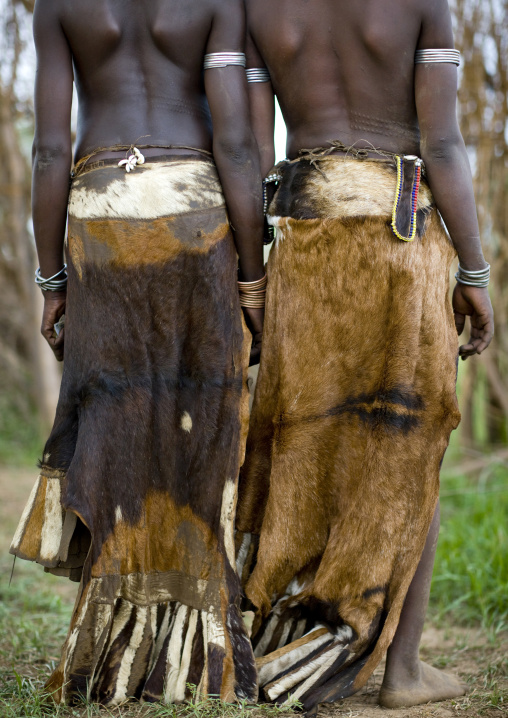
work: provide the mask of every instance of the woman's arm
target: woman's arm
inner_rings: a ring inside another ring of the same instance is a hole
[[[32,207],[35,238],[41,275],[47,279],[57,273],[62,267],[69,187],[69,176],[72,159],[70,121],[73,78],[71,53],[60,23],[56,7],[58,3],[47,0],[37,0],[34,12],[34,37],[37,55],[37,64],[35,88],[35,136],[33,146]],[[57,339],[53,326],[65,311],[65,292],[44,291],[44,307],[41,331],[60,361],[63,357],[63,331]]]
[[[258,279],[264,274],[262,254],[262,198],[258,151],[250,124],[245,69],[238,66],[228,66],[205,71],[205,88],[212,116],[213,130],[213,154],[223,189],[239,257],[240,280],[251,281]],[[244,10],[242,0],[217,0],[217,10],[215,14],[206,52],[211,53],[228,51],[244,52]]]
[[[239,279],[247,282],[257,280],[264,276],[263,253],[263,240],[262,187],[257,145],[250,125],[246,78],[244,68],[236,66],[205,70],[205,88],[211,112],[213,127],[213,154],[224,193],[239,259]],[[226,51],[244,52],[245,14],[242,0],[217,0],[212,26],[206,50],[206,54]],[[243,308],[247,323],[253,335],[254,353],[259,355],[264,309]],[[256,358],[251,356],[251,364]]]
[[[456,115],[457,69],[452,63],[437,64],[416,64],[415,69],[415,98],[421,134],[421,154],[425,164],[429,184],[438,208],[457,251],[461,268],[471,271],[480,270],[486,267],[479,235],[471,173],[465,145],[459,129]],[[471,323],[471,335],[468,343],[462,346],[460,352],[463,358],[483,351],[489,344],[493,335],[493,312],[487,289],[467,286],[457,283],[453,297],[453,305],[457,330],[460,336],[464,328],[465,317],[469,315]],[[430,0],[425,7],[418,49],[454,48],[449,8],[446,0]]]
[[[251,124],[260,154],[260,164],[262,177],[266,177],[275,162],[274,130],[275,124],[275,108],[273,88],[271,82],[249,83],[248,88],[249,96]],[[246,50],[247,68],[265,68],[265,64],[249,33],[247,33]]]

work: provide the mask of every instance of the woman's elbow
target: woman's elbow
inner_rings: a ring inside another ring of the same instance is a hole
[[[242,165],[251,161],[258,152],[257,146],[252,133],[240,133],[242,134],[231,135],[224,137],[215,137],[213,145],[214,156],[235,165]]]
[[[46,171],[55,166],[64,164],[70,166],[72,159],[72,154],[71,147],[64,143],[43,143],[35,140],[32,147],[32,158],[34,171]]]
[[[465,152],[465,145],[461,134],[458,131],[444,136],[422,138],[421,147],[421,151],[422,157],[426,163],[432,162],[439,163],[448,163],[456,159],[458,155]]]

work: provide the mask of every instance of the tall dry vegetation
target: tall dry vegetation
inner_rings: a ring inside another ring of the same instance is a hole
[[[19,63],[22,46],[20,30],[20,10],[15,3],[4,4],[3,13],[5,52],[3,56],[0,84],[0,218],[0,286],[2,290],[2,299],[0,313],[0,391],[4,400],[19,410],[21,416],[29,421],[30,399],[34,400],[33,381],[34,365],[31,311],[34,294],[30,276],[34,261],[33,249],[28,230],[29,214],[29,174],[26,156],[22,150],[18,129],[25,116],[16,93]]]
[[[508,207],[506,200],[508,185],[508,0],[455,0],[456,46],[463,54],[462,77],[459,92],[459,108],[462,132],[473,159],[475,189],[481,233],[487,258],[492,268],[492,280],[491,295],[495,311],[496,335],[490,348],[479,361],[467,361],[460,405],[463,413],[462,436],[466,444],[477,446],[482,439],[493,445],[506,441],[508,414]],[[475,409],[481,409],[482,402],[486,420],[486,434],[475,418]]]
[[[19,77],[20,63],[26,42],[30,40],[28,20],[33,9],[33,0],[3,0],[0,4],[1,31],[3,40],[0,63],[0,359],[0,433],[10,436],[13,422],[19,429],[35,428],[38,422],[47,425],[50,413],[55,401],[55,370],[49,363],[50,358],[38,334],[41,300],[33,282],[33,273],[36,259],[30,228],[30,169],[28,151],[33,124],[33,112],[31,100],[24,98]]]
[[[508,0],[453,0],[457,47],[462,51],[464,59],[459,97],[459,106],[462,130],[472,157],[481,230],[487,257],[492,266],[492,296],[496,317],[496,335],[491,348],[480,360],[469,360],[463,370],[461,406],[463,411],[462,438],[472,446],[482,440],[494,445],[506,439],[508,416],[508,206],[505,201],[508,179],[507,125],[508,115]],[[0,313],[0,431],[13,410],[24,421],[33,423],[35,413],[47,424],[55,398],[55,363],[37,335],[41,303],[32,281],[35,262],[33,244],[29,229],[29,196],[30,172],[26,149],[21,140],[20,129],[32,123],[32,105],[21,102],[17,92],[19,62],[24,43],[31,41],[26,29],[26,20],[33,7],[33,0],[0,0],[0,9],[6,46],[0,60],[0,285],[2,292]],[[474,415],[480,404],[484,405],[487,429],[484,433]]]

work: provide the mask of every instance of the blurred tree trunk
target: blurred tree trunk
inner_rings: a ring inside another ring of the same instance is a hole
[[[506,441],[508,421],[508,288],[506,280],[508,276],[508,204],[505,199],[508,186],[508,152],[507,144],[508,120],[508,0],[454,0],[456,46],[463,54],[462,77],[459,90],[459,108],[462,133],[473,161],[474,181],[481,235],[487,260],[491,265],[491,296],[495,314],[496,334],[490,348],[481,358],[466,362],[464,384],[466,389],[461,401],[463,413],[467,419],[462,428],[463,441],[469,445],[478,443],[473,416],[473,407],[478,405],[477,392],[484,389],[474,380],[477,374],[476,362],[486,378],[487,390],[481,398],[485,403],[487,439],[491,445]]]

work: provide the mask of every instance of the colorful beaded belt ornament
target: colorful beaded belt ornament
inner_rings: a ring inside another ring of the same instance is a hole
[[[422,160],[414,155],[397,155],[395,158],[397,170],[397,180],[395,200],[393,209],[391,226],[394,233],[398,238],[404,241],[413,241],[416,234],[417,224],[417,206],[422,166]]]
[[[274,241],[276,237],[276,227],[273,226],[267,223],[267,215],[269,204],[267,189],[267,186],[272,183],[278,184],[283,176],[276,171],[272,171],[268,176],[263,179],[263,212],[265,219],[264,244],[267,245]]]

